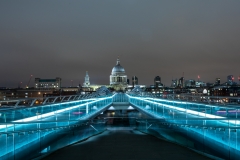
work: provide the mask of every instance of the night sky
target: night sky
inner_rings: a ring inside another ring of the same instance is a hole
[[[162,78],[162,84],[170,85],[172,78],[180,78],[184,72],[185,79],[196,79],[199,74],[203,82],[214,82],[217,77],[221,78],[221,83],[225,82],[227,75],[234,75],[236,80],[240,72],[240,0],[187,0],[164,1],[156,0],[99,0],[75,1],[45,0],[37,1],[1,0],[0,5],[0,87],[17,87],[19,82],[23,81],[23,87],[28,82],[29,76],[33,73],[32,86],[35,78],[50,78],[61,77],[63,81],[63,86],[70,86],[72,79],[74,87],[84,82],[85,71],[89,71],[90,80],[91,84],[109,84],[109,76],[118,56],[122,65],[125,69],[129,79],[135,75],[139,78],[139,83],[148,85],[153,84],[154,77],[158,75]]]

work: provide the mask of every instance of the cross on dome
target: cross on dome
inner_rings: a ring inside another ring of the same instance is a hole
[[[116,65],[120,65],[120,61],[118,57]]]

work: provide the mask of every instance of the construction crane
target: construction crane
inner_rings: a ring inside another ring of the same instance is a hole
[[[29,84],[33,76],[34,75],[30,75],[29,81],[28,82],[26,86],[26,88],[29,88]]]

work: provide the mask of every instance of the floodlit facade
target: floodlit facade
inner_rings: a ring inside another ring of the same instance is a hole
[[[58,77],[54,79],[47,79],[35,78],[35,88],[51,88],[60,89],[61,87],[61,78]]]
[[[88,71],[86,71],[85,82],[84,80],[83,87],[89,87],[90,85],[90,79],[88,73]]]
[[[125,73],[125,69],[120,65],[120,61],[121,60],[117,59],[117,63],[116,64],[113,68],[110,76],[110,86],[114,88],[116,90],[125,90],[127,87],[127,75]]]

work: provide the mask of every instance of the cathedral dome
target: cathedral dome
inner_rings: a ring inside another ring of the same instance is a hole
[[[113,67],[112,71],[112,75],[114,75],[119,73],[122,74],[120,73],[124,74],[125,73],[125,69],[120,65],[120,61],[121,60],[117,59],[117,64]]]

